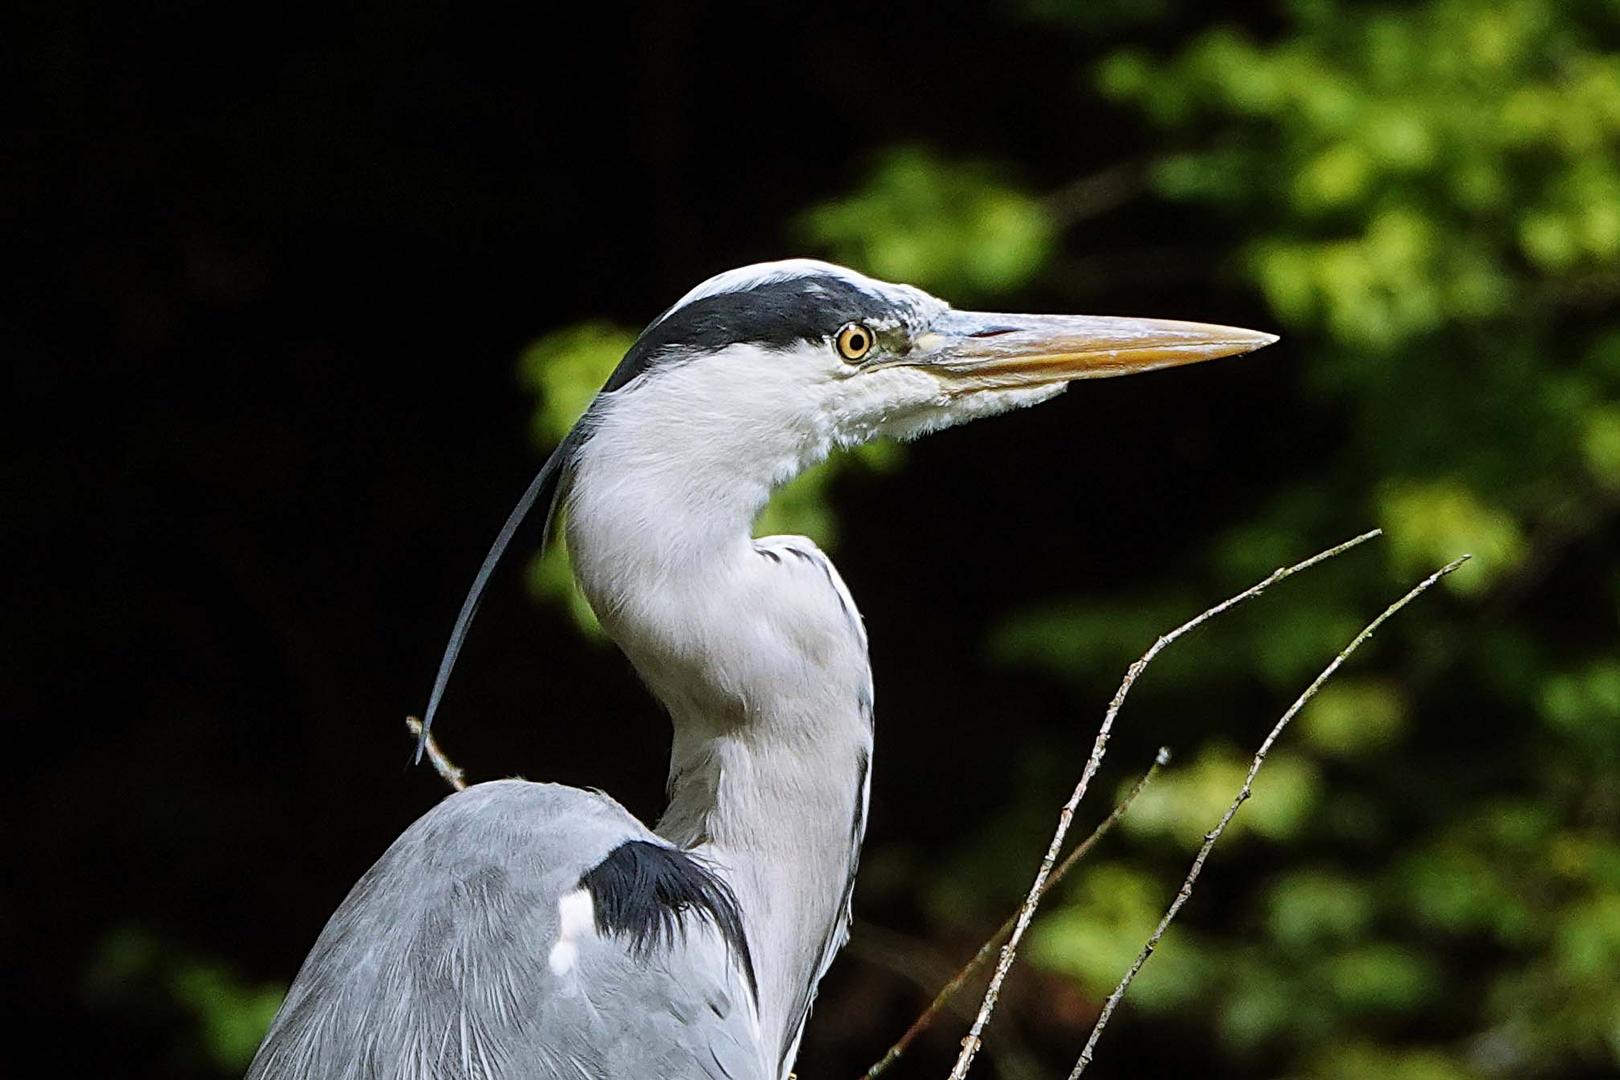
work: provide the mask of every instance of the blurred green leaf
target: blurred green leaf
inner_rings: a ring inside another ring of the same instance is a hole
[[[1582,980],[1601,979],[1611,982],[1620,968],[1620,895],[1608,894],[1595,897],[1570,908],[1561,919],[1554,940],[1554,956],[1565,972],[1573,978]]]
[[[1219,820],[1242,786],[1251,761],[1228,748],[1216,746],[1206,748],[1194,761],[1163,775],[1139,796],[1122,823],[1129,832],[1143,836],[1166,836],[1187,847],[1196,847]],[[1246,803],[1226,831],[1224,843],[1229,845],[1250,831],[1275,842],[1288,839],[1299,833],[1316,803],[1319,780],[1311,763],[1285,750],[1273,750],[1254,786],[1255,797]]]
[[[1392,484],[1382,499],[1381,516],[1399,573],[1409,576],[1430,570],[1466,552],[1474,555],[1470,562],[1446,578],[1446,585],[1464,594],[1478,593],[1523,561],[1527,548],[1521,525],[1504,510],[1484,504],[1473,492],[1457,484],[1435,482],[1427,484]]]
[[[286,989],[278,985],[251,986],[246,984],[222,963],[193,960],[176,967],[170,978],[171,993],[199,1019],[203,1038],[213,1059],[221,1068],[237,1070],[247,1066],[280,1006]]]
[[[1620,491],[1620,405],[1610,404],[1593,408],[1585,415],[1582,447],[1588,468],[1593,478],[1600,486],[1611,491]]]
[[[884,279],[915,284],[954,299],[969,300],[1006,294],[1027,282],[1047,261],[1053,241],[1052,226],[1040,203],[1001,180],[994,169],[980,163],[947,162],[925,149],[913,147],[890,151],[882,156],[855,192],[811,209],[802,216],[799,226],[809,241],[836,259]]]
[[[1541,713],[1548,724],[1582,747],[1586,752],[1602,754],[1612,760],[1620,753],[1620,660],[1605,658],[1594,661],[1582,671],[1552,675],[1543,684],[1539,705]]]
[[[1375,1076],[1382,1080],[1481,1080],[1485,1074],[1470,1069],[1457,1054],[1439,1050],[1417,1050],[1361,1044],[1327,1046],[1303,1074],[1311,1080],[1363,1080]]]
[[[221,1071],[237,1075],[247,1068],[287,991],[281,984],[249,982],[221,960],[199,956],[140,928],[126,927],[106,935],[88,964],[84,976],[87,999],[137,1022],[156,1023],[172,1012],[185,1017],[188,1042],[175,1048],[178,1057],[202,1057]]]
[[[518,367],[523,384],[538,396],[533,416],[532,430],[536,442],[547,448],[561,441],[570,431],[638,336],[633,330],[601,322],[587,322],[552,332],[533,342],[522,353]]]
[[[1051,909],[1031,931],[1027,955],[1037,965],[1074,976],[1097,995],[1105,995],[1114,988],[1153,931],[1172,894],[1150,874],[1120,864],[1106,863],[1089,866],[1073,895]],[[1131,987],[1132,1001],[1146,1010],[1161,1011],[1184,1006],[1201,995],[1207,980],[1216,974],[1201,948],[1184,929],[1173,925],[1154,954],[1153,962],[1145,966]]]
[[[1358,936],[1370,925],[1374,912],[1374,901],[1366,884],[1336,873],[1318,870],[1293,872],[1279,879],[1271,888],[1267,900],[1266,923],[1268,931],[1278,943],[1293,948],[1306,948],[1329,942],[1349,940]]]
[[[1368,943],[1355,946],[1330,956],[1325,963],[1326,977],[1335,994],[1351,1014],[1370,1013],[1398,1013],[1416,1007],[1433,996],[1440,986],[1439,972],[1431,961],[1410,949],[1388,943]]]
[[[1370,679],[1341,678],[1326,685],[1306,706],[1299,718],[1302,736],[1317,750],[1326,754],[1349,756],[1383,748],[1398,739],[1405,725],[1406,706],[1399,688],[1389,682]]]

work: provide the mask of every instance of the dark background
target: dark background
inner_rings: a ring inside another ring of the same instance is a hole
[[[1077,73],[1102,46],[964,4],[477,5],[423,2],[290,8],[231,4],[23,4],[4,52],[19,85],[0,159],[10,452],[4,464],[8,593],[3,618],[7,844],[4,1012],[26,1042],[51,1034],[53,1072],[69,1076],[214,1075],[187,1049],[183,1013],[98,992],[95,971],[110,939],[137,932],[185,953],[222,958],[249,983],[286,982],[334,905],[389,841],[443,794],[431,771],[407,768],[403,716],[421,709],[452,618],[488,541],[539,461],[514,363],[525,343],[559,326],[598,316],[637,326],[707,275],[750,261],[807,253],[792,216],[854,185],[877,151],[898,141],[1017,163],[1017,181],[1043,191],[1131,156],[1145,135],[1111,108],[1077,106]],[[1347,420],[1322,406],[1283,433],[1274,421],[1296,398],[1298,357],[1287,343],[1233,364],[1086,386],[1037,411],[926,440],[900,474],[846,478],[835,491],[844,537],[835,558],[867,616],[880,695],[870,846],[922,864],[941,858],[1030,780],[1016,747],[1038,717],[1064,751],[1034,799],[1055,807],[1084,757],[1100,703],[980,659],[994,614],[1050,594],[1102,594],[1153,577],[1338,444]],[[605,787],[646,818],[660,810],[668,726],[616,651],[589,642],[508,573],[491,592],[442,712],[442,738],[475,779],[509,774]],[[1039,283],[1020,300],[1032,308],[1139,313],[1265,326],[1269,316],[1217,259],[1224,222],[1164,204],[1092,223],[1072,243],[1105,270],[1112,251],[1170,249],[1175,273],[1095,275],[1070,290]],[[893,974],[845,956],[824,986],[799,1075],[852,1075],[905,1026],[917,994]],[[1122,1016],[1100,1075],[1215,1068],[1200,1052]],[[909,930],[923,923],[914,900],[880,884],[857,892],[857,919]],[[1108,783],[1128,775],[1166,734],[1122,730]],[[1037,817],[1019,843],[1032,865],[1050,826]],[[935,1072],[961,1026],[952,1020],[925,1054]],[[1054,1026],[1058,1049],[1078,1047],[1075,1020]],[[1059,992],[1023,972],[1025,1000]],[[1266,35],[1267,16],[1222,11]]]

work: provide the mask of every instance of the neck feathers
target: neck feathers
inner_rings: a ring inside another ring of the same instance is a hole
[[[790,1064],[818,982],[846,935],[851,891],[865,820],[872,739],[872,691],[864,635],[854,605],[832,565],[810,541],[795,536],[752,540],[749,529],[781,471],[797,471],[793,447],[750,459],[751,468],[692,465],[690,455],[667,453],[670,435],[648,423],[617,423],[609,413],[577,454],[566,522],[576,577],[602,623],[670,714],[674,728],[669,805],[657,831],[673,842],[702,853],[739,897],[758,978],[762,1030]],[[688,462],[679,472],[663,465],[673,457]]]

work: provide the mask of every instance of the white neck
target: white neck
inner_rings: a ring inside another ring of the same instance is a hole
[[[658,827],[660,834],[711,859],[739,897],[759,985],[761,1030],[775,1070],[787,1072],[818,980],[844,938],[849,898],[864,822],[872,738],[870,671],[858,614],[829,562],[806,538],[750,539],[750,528],[772,487],[826,449],[788,444],[761,451],[759,435],[701,409],[673,417],[667,383],[656,397],[626,396],[602,412],[575,465],[567,512],[567,537],[576,576],[598,617],[669,712],[674,727],[669,806]]]

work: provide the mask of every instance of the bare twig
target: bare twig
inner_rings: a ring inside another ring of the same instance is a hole
[[[931,992],[955,975],[958,966],[931,943],[863,921],[844,950],[862,962],[892,972],[922,992]],[[993,1058],[997,1073],[1005,1080],[1045,1080],[1048,1071],[1020,1038],[1014,1026],[1010,1025],[1006,1031],[999,1029],[995,1044],[986,1044],[985,1053]],[[965,1023],[971,1021],[977,1000],[950,1000],[943,1007]]]
[[[1153,933],[1105,1004],[1068,1080],[1077,1080],[1091,1061],[1098,1039],[1129,986],[1158,945],[1171,922],[1188,899],[1209,854],[1243,803],[1251,797],[1253,781],[1272,747],[1285,728],[1356,650],[1377,631],[1382,624],[1443,577],[1458,568],[1471,557],[1465,554],[1437,570],[1388,607],[1345,646],[1277,721],[1258,749],[1241,788],[1216,826],[1206,836],[1179,891]]]
[[[1127,694],[1145,668],[1165,647],[1208,620],[1257,595],[1282,580],[1340,554],[1382,533],[1376,528],[1292,566],[1278,569],[1259,583],[1213,607],[1156,640],[1144,655],[1132,664],[1108,708],[1082,775],[1069,800],[1061,808],[1057,827],[1020,910],[1010,938],[1004,946],[974,1022],[962,1042],[962,1050],[950,1075],[952,1080],[964,1080],[982,1041],[983,1031],[993,1011],[1003,983],[1015,957],[1018,946],[1035,911],[1074,814],[1104,756],[1114,722]]]
[[[443,780],[455,791],[463,791],[466,787],[463,770],[454,764],[443,751],[431,733],[423,737],[423,726],[421,720],[414,716],[408,716],[405,721],[413,740],[420,740],[433,766]]]
[[[971,959],[951,976],[924,1010],[878,1062],[869,1067],[861,1080],[874,1080],[896,1062],[909,1048],[911,1044],[950,1003],[965,983],[982,969],[1014,929],[1018,914],[1016,910],[979,949]],[[1042,887],[1042,895],[1054,888],[1067,874],[1111,829],[1128,810],[1132,802],[1170,759],[1169,748],[1160,748],[1151,767],[1142,775],[1103,821],[1057,865]]]
[[[1065,228],[1080,221],[1096,217],[1111,211],[1146,189],[1148,172],[1147,163],[1142,161],[1126,161],[1076,179],[1047,195],[1043,201],[1043,207],[1057,228]]]

